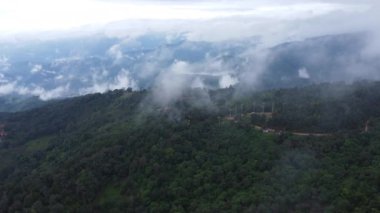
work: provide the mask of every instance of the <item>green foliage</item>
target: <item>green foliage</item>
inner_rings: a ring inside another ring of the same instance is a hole
[[[289,129],[305,125],[306,131],[315,128],[304,124],[313,122],[307,117],[299,120],[289,114],[291,108],[282,107],[278,112],[284,113],[277,123],[260,117],[249,119],[242,116],[234,121],[226,121],[223,117],[229,114],[228,108],[242,102],[252,102],[252,97],[232,98],[233,88],[210,93],[213,106],[206,109],[190,103],[197,98],[189,98],[189,103],[182,100],[172,106],[160,107],[146,101],[148,96],[147,92],[115,91],[102,95],[96,94],[57,102],[32,111],[0,115],[9,136],[0,142],[0,212],[238,212],[374,212],[380,209],[380,142],[379,115],[370,103],[375,102],[377,97],[369,88],[377,88],[378,84],[364,84],[344,94],[356,94],[359,87],[358,98],[366,97],[349,116],[358,116],[360,120],[370,118],[370,132],[364,133],[350,126],[341,125],[342,120],[347,120],[344,113],[338,115],[337,124],[330,124],[342,130],[329,137],[300,137],[289,134],[276,135],[262,133],[253,127],[257,119],[267,125],[277,125]],[[315,85],[304,92],[295,89],[272,91],[254,94],[253,97],[262,98],[269,101],[276,97],[276,104],[286,103],[277,100],[287,100],[287,94],[295,93],[293,99],[300,103],[305,100],[301,114],[322,115],[320,105],[328,106],[340,103],[354,103],[351,95],[327,97],[320,101],[310,93],[323,89]],[[329,101],[334,97],[339,97],[338,101]]]
[[[51,142],[52,137],[47,137],[49,136],[45,137],[44,137],[29,141],[26,145],[26,152],[34,152],[43,151],[48,147]]]

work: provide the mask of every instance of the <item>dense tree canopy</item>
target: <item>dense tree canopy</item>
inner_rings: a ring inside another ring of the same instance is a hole
[[[7,136],[0,140],[0,212],[251,212],[374,212],[380,210],[380,116],[378,107],[380,83],[359,82],[353,85],[337,84],[316,85],[310,87],[248,93],[241,93],[232,88],[209,92],[210,101],[205,104],[199,104],[199,94],[206,91],[190,91],[181,99],[169,106],[159,106],[149,101],[150,93],[146,91],[136,92],[118,90],[104,94],[96,94],[55,102],[40,108],[24,112],[0,115]],[[255,112],[253,102],[268,105],[261,111],[268,112],[274,110],[272,117],[259,119],[250,113]],[[292,131],[330,132],[328,137],[306,137],[291,135]],[[269,134],[255,129],[254,124],[286,130],[280,134]],[[369,131],[362,131],[368,120]]]

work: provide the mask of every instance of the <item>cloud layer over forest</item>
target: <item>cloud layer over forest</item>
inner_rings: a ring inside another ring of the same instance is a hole
[[[121,8],[135,8],[142,12],[151,11],[151,16],[123,17],[98,25],[92,23],[78,28],[59,30],[51,28],[43,29],[31,29],[26,32],[16,31],[18,22],[14,22],[14,29],[3,33],[0,44],[0,95],[10,94],[36,95],[43,99],[57,98],[131,87],[135,89],[154,88],[168,95],[160,100],[167,100],[180,95],[185,88],[220,88],[236,85],[253,88],[300,85],[315,82],[364,79],[379,79],[380,32],[377,20],[380,20],[378,13],[380,3],[376,1],[324,1],[320,0],[298,1],[230,1],[138,1],[102,1],[80,0],[78,6],[77,12],[87,5],[96,12],[99,5],[106,5],[104,12],[118,4]],[[4,10],[12,11],[18,5],[10,4],[4,6]],[[173,16],[155,17],[165,12],[176,11]],[[68,5],[75,3],[69,0]]]

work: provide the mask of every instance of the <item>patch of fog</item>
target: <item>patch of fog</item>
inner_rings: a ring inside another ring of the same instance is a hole
[[[219,81],[219,87],[221,88],[225,88],[236,85],[239,81],[237,78],[233,77],[230,75],[225,75],[221,77]]]
[[[35,64],[37,65],[34,65],[30,71],[32,74],[38,73],[42,71],[43,70],[43,66],[39,64]]]
[[[304,68],[300,68],[298,71],[298,74],[299,78],[307,79],[311,78],[310,77],[309,73],[307,69],[303,67]]]
[[[4,56],[1,56],[0,59],[0,71],[2,72],[4,72],[8,71],[11,66],[11,63],[10,63],[8,58]]]
[[[138,89],[138,83],[130,76],[130,72],[126,69],[122,69],[113,79],[111,82],[110,80],[101,78],[104,77],[104,73],[105,73],[109,74],[103,70],[100,72],[100,77],[94,73],[93,77],[93,81],[91,83],[92,85],[88,87],[82,89],[81,88],[79,93],[83,95],[85,94],[94,93],[103,93],[111,90],[122,89],[132,88],[133,89]]]
[[[194,79],[191,84],[191,88],[201,88],[201,89],[205,88],[205,86],[202,80],[198,77]]]

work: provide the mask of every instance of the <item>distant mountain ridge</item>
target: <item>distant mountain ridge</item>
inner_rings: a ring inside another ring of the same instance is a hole
[[[268,88],[291,87],[313,83],[337,81],[351,81],[359,79],[370,79],[375,80],[379,78],[378,71],[380,67],[379,56],[367,57],[364,53],[366,46],[366,33],[331,35],[282,44],[266,49],[260,49],[260,38],[255,38],[222,42],[196,42],[188,40],[183,34],[175,36],[155,33],[151,33],[133,38],[111,38],[101,35],[90,37],[12,44],[0,43],[0,90],[5,90],[7,94],[26,94],[39,97],[45,100],[64,97],[68,97],[130,87],[134,89],[143,89],[153,87],[159,83],[164,84],[167,76],[186,76],[187,87],[200,87],[214,89],[226,87],[239,83],[245,87]]]
[[[39,107],[44,105],[48,102],[42,100],[35,96],[31,97],[30,96],[12,95],[7,95],[5,96],[0,96],[0,112],[12,112],[23,111]]]

